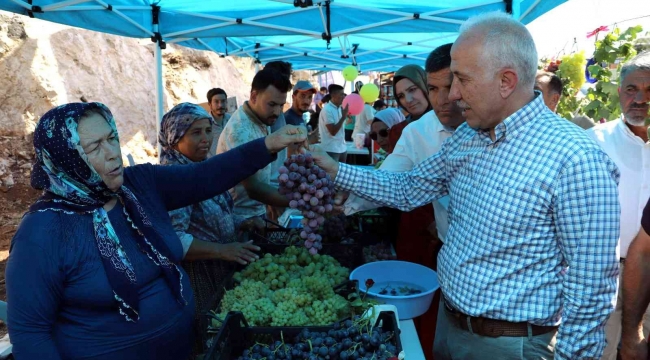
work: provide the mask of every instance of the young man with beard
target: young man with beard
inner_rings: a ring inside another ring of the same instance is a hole
[[[292,107],[284,113],[286,124],[289,124],[298,126],[306,124],[303,118],[303,113],[308,113],[316,90],[310,82],[303,80],[297,82],[293,89],[292,100]]]
[[[231,115],[227,113],[227,95],[224,89],[218,88],[213,88],[207,92],[207,98],[210,110],[213,120],[213,132],[212,130],[213,139],[211,147],[209,152],[209,156],[215,156],[220,135],[231,116]]]
[[[633,241],[640,229],[644,206],[650,197],[650,144],[648,140],[648,130],[650,123],[650,51],[635,57],[622,66],[619,79],[619,96],[622,113],[621,118],[595,127],[586,132],[589,136],[596,141],[617,165],[621,173],[619,185],[619,197],[621,208],[620,238],[621,278],[616,309],[609,319],[606,327],[607,345],[602,360],[615,360],[617,356],[617,348],[623,330],[623,353],[630,353],[636,343],[644,342],[650,333],[650,310],[647,299],[650,294],[647,284],[650,278],[646,269],[648,262],[647,252],[650,247],[641,240]]]
[[[223,153],[240,145],[265,136],[271,133],[270,128],[282,113],[283,106],[286,102],[287,94],[291,89],[291,84],[288,77],[272,69],[263,69],[256,74],[253,80],[250,95],[250,100],[245,102],[232,116],[221,135],[217,149],[217,154]],[[265,204],[280,207],[288,207],[288,201],[283,195],[279,194],[277,187],[271,186],[272,164],[270,164],[230,190],[234,203],[234,213],[244,218],[260,217],[265,216],[267,210]]]
[[[548,110],[540,94],[533,91],[538,60],[533,38],[523,24],[505,13],[493,12],[471,18],[463,24],[451,51],[453,80],[448,99],[457,102],[466,120],[443,145],[438,152],[407,172],[370,171],[335,162],[320,149],[312,152],[317,164],[333,178],[337,188],[406,212],[449,194],[449,230],[438,258],[438,274],[442,295],[437,328],[444,336],[435,338],[434,353],[436,359],[524,358],[591,359],[602,356],[605,345],[605,323],[614,309],[619,271],[618,247],[620,212],[617,186],[620,172],[604,151],[580,129]]]

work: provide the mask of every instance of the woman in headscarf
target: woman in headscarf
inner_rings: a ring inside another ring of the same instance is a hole
[[[389,135],[392,128],[406,119],[400,111],[389,107],[388,109],[382,110],[376,113],[371,126],[371,131],[369,135],[372,140],[379,144],[380,148],[390,154],[391,148],[390,149]]]
[[[238,230],[246,230],[255,225],[264,226],[263,221],[257,217],[245,221],[233,213],[233,201],[228,190],[210,199],[179,209],[168,212],[173,225],[183,247],[184,260],[182,265],[188,274],[191,286],[194,292],[196,313],[195,340],[195,350],[197,354],[202,350],[202,336],[205,331],[201,326],[200,318],[205,316],[202,312],[218,292],[222,292],[224,285],[223,281],[234,268],[225,262],[235,262],[246,264],[248,258],[257,256],[252,252],[260,250],[250,242],[238,243]],[[180,103],[163,116],[159,136],[161,147],[160,163],[164,165],[185,165],[204,161],[208,158],[213,139],[212,132],[213,127],[212,118],[202,107],[189,103]],[[244,253],[246,257],[239,257],[239,253]],[[254,224],[257,220],[262,224]]]
[[[427,80],[427,75],[423,68],[417,65],[406,65],[398,70],[394,75],[393,80],[394,92],[399,106],[410,114],[406,117],[406,121],[394,127],[390,134],[391,152],[395,145],[399,139],[404,128],[412,122],[418,120],[426,113],[433,109],[428,99]]]
[[[15,357],[22,360],[56,359],[186,359],[191,350],[194,313],[194,297],[185,271],[178,265],[183,257],[183,249],[167,213],[217,196],[270,163],[276,153],[290,144],[305,141],[304,130],[292,126],[203,162],[180,166],[158,166],[146,164],[124,168],[116,126],[109,108],[99,103],[76,103],[60,106],[47,112],[39,121],[34,136],[36,159],[32,173],[32,187],[45,191],[25,215],[12,241],[6,272],[8,303],[8,327]]]

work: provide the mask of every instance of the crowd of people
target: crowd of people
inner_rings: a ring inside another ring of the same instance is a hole
[[[258,259],[258,247],[241,234],[265,227],[268,220],[276,220],[290,204],[278,190],[278,172],[287,156],[310,150],[319,166],[330,174],[336,185],[338,209],[347,215],[379,207],[401,209],[395,250],[399,259],[436,269],[441,286],[429,311],[415,321],[427,359],[617,359],[647,359],[650,328],[650,204],[650,145],[648,138],[650,91],[650,53],[640,54],[624,65],[619,77],[622,118],[598,126],[585,117],[568,121],[554,113],[562,94],[562,82],[554,73],[537,72],[538,57],[532,37],[523,25],[505,14],[489,13],[472,18],[462,25],[457,41],[434,48],[424,64],[405,65],[394,74],[393,87],[399,108],[388,107],[382,100],[366,103],[361,113],[352,117],[343,102],[346,93],[339,83],[317,89],[308,81],[291,82],[292,64],[280,61],[269,63],[253,77],[249,99],[231,115],[226,111],[227,91],[216,87],[207,93],[209,112],[194,103],[176,104],[162,119],[158,140],[161,144],[160,165],[123,166],[118,133],[111,111],[101,103],[71,103],[53,108],[40,119],[33,136],[36,159],[30,183],[44,193],[26,213],[12,242],[7,269],[8,327],[16,359],[185,359],[202,347],[197,319],[214,292],[221,289],[236,263],[245,265]],[[346,164],[348,142],[362,134],[390,155],[373,171]],[[290,94],[291,107],[282,111]]]

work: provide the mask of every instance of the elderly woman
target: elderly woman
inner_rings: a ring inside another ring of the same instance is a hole
[[[369,135],[371,139],[379,144],[380,148],[389,153],[390,153],[395,144],[391,145],[389,138],[390,130],[396,125],[406,120],[402,113],[398,109],[388,108],[389,109],[382,110],[376,113],[371,126],[371,131]]]
[[[250,227],[254,221],[263,221],[257,217],[245,221],[233,213],[233,201],[228,190],[210,199],[179,209],[169,212],[172,224],[183,246],[184,261],[182,265],[187,273],[195,296],[196,320],[203,316],[200,311],[205,310],[214,294],[223,290],[223,280],[232,269],[225,261],[236,262],[246,264],[257,257],[251,250],[260,250],[250,243],[237,243],[237,236],[239,228],[245,229]],[[200,106],[189,103],[183,103],[176,106],[163,116],[159,138],[162,149],[159,162],[164,165],[185,165],[205,161],[208,157],[213,139],[212,132],[213,126],[212,117]],[[200,328],[201,321],[197,321],[195,328],[195,351],[201,351],[201,340],[199,331],[206,331]]]
[[[289,144],[306,140],[303,130],[290,126],[267,137],[249,143],[206,161],[180,166],[156,166],[148,164],[124,168],[114,119],[108,108],[98,103],[79,103],[64,105],[51,110],[40,119],[34,137],[36,160],[32,174],[32,187],[45,191],[24,217],[12,242],[6,273],[8,304],[8,326],[15,357],[22,360],[39,359],[185,359],[191,351],[194,299],[186,272],[177,265],[183,257],[183,247],[170,222],[168,212],[215,197],[273,161],[275,154]]]

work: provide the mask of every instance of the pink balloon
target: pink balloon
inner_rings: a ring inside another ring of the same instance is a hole
[[[364,102],[360,95],[356,94],[351,94],[346,96],[342,103],[342,109],[344,109],[348,104],[349,108],[349,115],[359,115],[362,111],[364,106]]]

